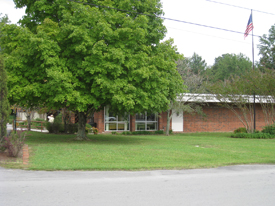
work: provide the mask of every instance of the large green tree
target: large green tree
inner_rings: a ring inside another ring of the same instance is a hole
[[[252,63],[249,59],[249,58],[244,55],[240,53],[241,54],[223,54],[223,55],[216,58],[215,57],[215,62],[211,70],[210,79],[215,82],[219,80],[221,80],[228,79],[231,75],[235,75],[239,76],[241,75],[248,70],[252,70]]]
[[[261,67],[269,69],[275,69],[275,25],[272,25],[267,36],[265,33],[260,39],[260,44],[258,45],[260,57],[260,67]]]
[[[67,108],[78,113],[79,119],[79,127],[77,139],[85,139],[85,124],[88,115],[109,105],[117,112],[128,112],[133,113],[146,111],[151,112],[158,112],[167,110],[169,102],[177,96],[179,86],[169,87],[172,80],[182,86],[182,81],[179,75],[166,75],[177,70],[174,61],[180,58],[170,40],[160,44],[165,35],[166,29],[163,25],[163,20],[157,16],[162,15],[160,0],[128,1],[130,0],[104,1],[84,1],[88,4],[64,0],[45,1],[41,0],[35,1],[15,0],[16,6],[20,8],[26,6],[26,14],[21,21],[22,27],[11,25],[4,28],[5,35],[1,38],[1,43],[4,47],[7,69],[9,77],[10,98],[12,102],[20,102],[21,104],[35,106],[42,105],[51,108]],[[150,15],[141,15],[137,13],[144,13]],[[120,9],[109,9],[108,7]],[[129,10],[134,12],[125,12]]]

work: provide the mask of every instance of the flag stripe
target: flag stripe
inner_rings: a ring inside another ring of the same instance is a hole
[[[246,38],[253,29],[254,28],[252,20],[252,15],[251,13],[249,20],[244,34],[244,38]]]

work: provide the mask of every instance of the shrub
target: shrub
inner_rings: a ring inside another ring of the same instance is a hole
[[[61,125],[62,121],[62,115],[60,112],[54,119],[54,123],[60,123]]]
[[[42,118],[37,118],[33,121],[40,121],[44,122],[47,121]]]
[[[91,125],[86,123],[85,130],[86,135],[87,134],[92,131],[92,126]]]
[[[56,133],[64,133],[65,132],[64,125],[63,123],[62,123],[58,125],[58,129],[57,130],[58,132]],[[54,122],[54,124],[55,124],[55,123]]]
[[[130,135],[133,134],[129,131],[125,131],[120,134],[126,135]]]
[[[61,113],[59,114],[55,117],[53,124],[52,122],[51,125],[53,133],[64,133],[64,125],[62,123],[62,115]]]
[[[231,135],[231,137],[236,138],[242,138],[257,139],[271,139],[275,138],[275,135],[272,135],[268,133],[264,133],[260,132],[258,133],[236,133]]]
[[[262,133],[266,133],[274,135],[275,133],[275,124],[273,124],[271,125],[265,126],[263,130],[262,129]]]
[[[149,131],[148,131],[134,131],[133,130],[132,135],[149,135],[153,133]]]
[[[53,126],[52,127],[53,123],[49,122],[47,122],[46,125],[46,129],[47,129],[49,133],[54,133]]]
[[[77,132],[78,130],[78,124],[77,123],[75,124],[68,124],[68,133],[73,134]]]
[[[32,127],[33,125],[35,129],[36,128],[41,129],[41,124],[42,126],[41,122],[43,122],[43,126],[45,126],[45,122],[47,121],[41,118],[37,118],[33,121],[40,121],[38,122],[32,122]]]
[[[54,123],[56,122],[50,123],[52,122],[47,122],[46,124],[46,128],[49,132],[50,133],[57,133],[55,134],[60,133],[64,133],[64,125],[60,123]]]
[[[90,129],[92,129],[92,126],[90,124],[86,123],[86,127]]]
[[[157,130],[159,131],[155,131],[155,134],[164,134],[164,131],[162,130]]]
[[[92,130],[95,135],[98,134],[98,129],[94,127],[92,127]]]
[[[118,133],[114,131],[110,133],[112,133],[112,135],[116,135]]]
[[[5,147],[6,148],[8,152],[8,156],[15,157],[17,157],[23,146],[26,138],[26,134],[28,134],[22,130],[21,131],[17,131],[17,133],[13,133],[8,136],[5,136],[4,139],[3,147]]]
[[[169,134],[173,134],[173,130],[169,130]]]
[[[237,133],[247,133],[247,129],[242,127],[239,128],[235,130],[234,131],[235,135]]]

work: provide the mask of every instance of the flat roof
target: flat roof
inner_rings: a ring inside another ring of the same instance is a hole
[[[195,102],[214,103],[231,103],[235,102],[244,101],[248,103],[253,103],[254,101],[254,95],[228,95],[225,97],[221,96],[223,95],[215,94],[206,94],[186,93],[182,93],[177,97],[177,101],[186,102]],[[267,96],[259,95],[255,95],[255,103],[275,103],[275,98],[272,96],[271,95]]]

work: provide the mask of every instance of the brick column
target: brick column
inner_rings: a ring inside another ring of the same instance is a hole
[[[29,156],[28,145],[24,144],[23,149],[23,164],[26,165],[27,165],[29,160]]]
[[[130,131],[135,131],[135,115],[130,115]]]
[[[99,133],[103,133],[104,131],[104,110],[100,110],[102,111],[96,112],[94,114],[94,121],[97,125],[97,128]]]

